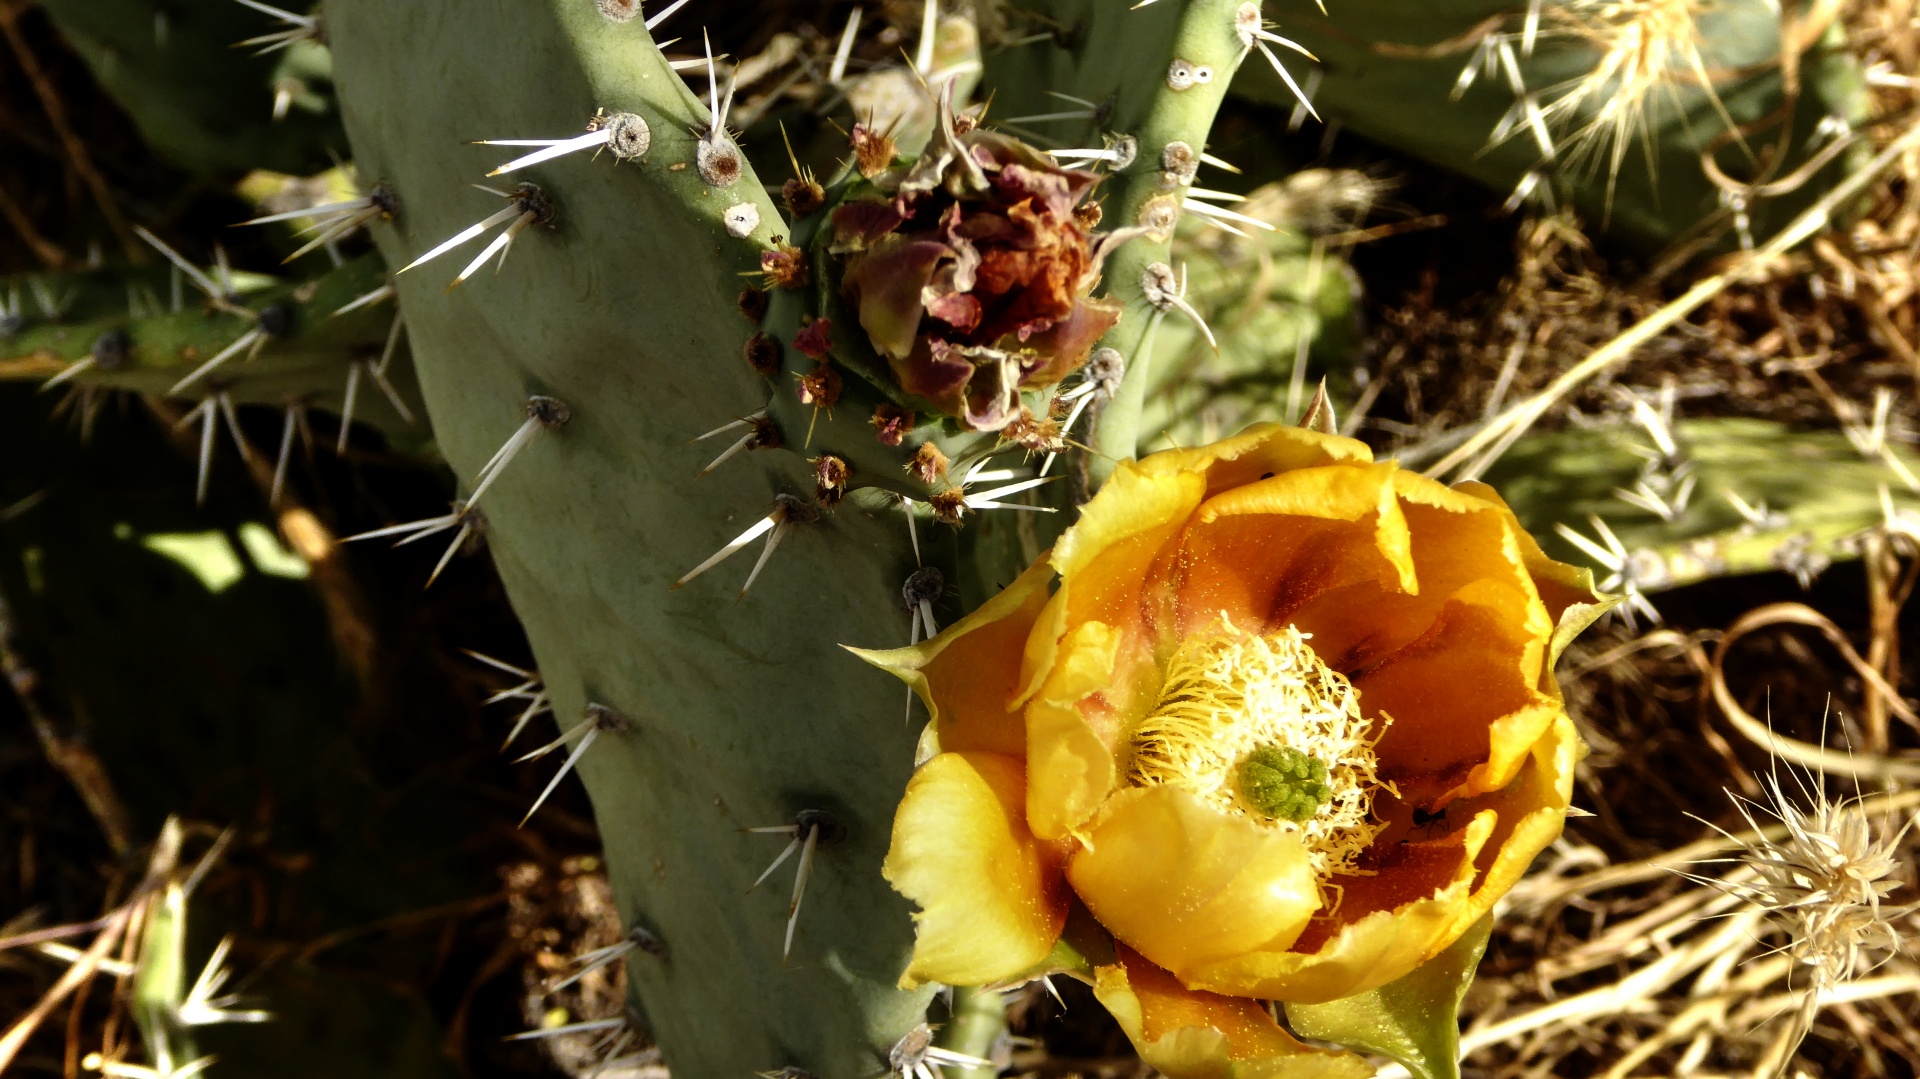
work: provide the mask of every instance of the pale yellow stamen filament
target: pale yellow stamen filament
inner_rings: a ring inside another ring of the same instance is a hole
[[[1375,791],[1396,792],[1378,777],[1374,746],[1380,735],[1360,712],[1358,693],[1344,676],[1328,667],[1308,643],[1309,636],[1292,626],[1266,637],[1238,630],[1223,612],[1219,630],[1187,640],[1169,663],[1158,707],[1132,734],[1128,781],[1137,786],[1179,785],[1222,809],[1274,828],[1301,834],[1323,892],[1338,894],[1328,876],[1364,874],[1357,861],[1384,826],[1371,817]],[[1318,811],[1304,821],[1278,819],[1251,802],[1242,785],[1242,766],[1252,754],[1277,747],[1312,758],[1325,766],[1327,793]]]

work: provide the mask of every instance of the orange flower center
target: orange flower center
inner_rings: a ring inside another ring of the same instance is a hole
[[[1385,825],[1373,819],[1372,802],[1377,790],[1398,794],[1378,776],[1374,747],[1380,735],[1359,711],[1358,694],[1346,677],[1326,666],[1296,626],[1265,637],[1239,630],[1223,612],[1217,630],[1184,640],[1168,666],[1157,707],[1132,733],[1127,778],[1133,786],[1177,785],[1223,810],[1302,837],[1317,878],[1337,897],[1338,887],[1327,883],[1329,876],[1361,874],[1357,860]]]

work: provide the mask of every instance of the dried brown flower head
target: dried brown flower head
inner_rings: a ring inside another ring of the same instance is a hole
[[[872,179],[892,167],[897,151],[897,146],[890,133],[878,132],[866,123],[856,123],[850,136],[857,170],[867,179]]]
[[[796,336],[793,342],[794,347],[803,354],[815,360],[823,360],[829,355],[831,347],[831,318],[814,318],[809,320]]]
[[[876,436],[883,445],[894,447],[901,445],[905,436],[915,424],[915,414],[911,411],[890,403],[884,402],[876,406],[870,421],[876,432]]]
[[[935,519],[945,524],[956,526],[961,524],[967,508],[965,492],[956,486],[937,491],[928,501]]]
[[[977,430],[999,430],[1015,418],[1020,391],[1054,385],[1074,371],[1120,315],[1117,303],[1087,297],[1098,277],[1103,249],[1093,244],[1083,212],[1098,175],[1061,167],[1029,145],[980,127],[961,134],[944,108],[942,129],[911,167],[889,170],[873,185],[875,197],[850,199],[833,211],[832,252],[844,258],[843,291],[851,297],[870,343],[887,360],[900,387]]]
[[[816,498],[820,505],[829,509],[835,508],[843,499],[848,488],[851,470],[845,459],[833,454],[824,454],[812,460]]]
[[[1030,409],[1022,406],[1014,419],[1002,429],[1001,436],[1004,440],[1018,444],[1030,454],[1058,452],[1065,446],[1061,425],[1053,419],[1036,417]]]
[[[818,211],[825,203],[825,189],[810,175],[788,179],[782,186],[782,199],[792,217],[797,218],[806,217]]]
[[[811,279],[809,265],[804,250],[790,244],[784,244],[772,250],[762,252],[760,260],[761,271],[769,288],[803,288]]]
[[[819,362],[811,373],[797,376],[799,384],[797,392],[800,402],[814,408],[831,410],[838,401],[843,391],[843,382],[841,376],[829,363]]]
[[[776,339],[770,334],[763,332],[757,332],[748,339],[743,347],[743,357],[752,370],[765,377],[771,377],[779,373],[782,357],[782,351]]]
[[[923,483],[930,486],[943,480],[948,470],[948,458],[933,442],[925,442],[918,447],[906,467],[908,471]]]

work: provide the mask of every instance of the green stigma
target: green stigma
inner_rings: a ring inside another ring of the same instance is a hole
[[[1332,790],[1328,782],[1328,768],[1323,762],[1307,754],[1285,746],[1267,745],[1255,749],[1242,760],[1239,767],[1239,789],[1246,804],[1269,819],[1303,823],[1313,818],[1331,800]]]

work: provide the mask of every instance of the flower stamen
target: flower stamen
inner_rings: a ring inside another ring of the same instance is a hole
[[[1239,630],[1223,612],[1218,630],[1189,638],[1169,664],[1158,707],[1133,733],[1128,779],[1133,786],[1177,785],[1228,812],[1302,836],[1316,878],[1330,895],[1338,892],[1326,879],[1333,875],[1362,875],[1358,860],[1384,826],[1371,813],[1375,792],[1398,793],[1378,775],[1374,748],[1380,733],[1360,712],[1358,694],[1346,677],[1328,667],[1308,644],[1309,635],[1292,626],[1266,637]]]

